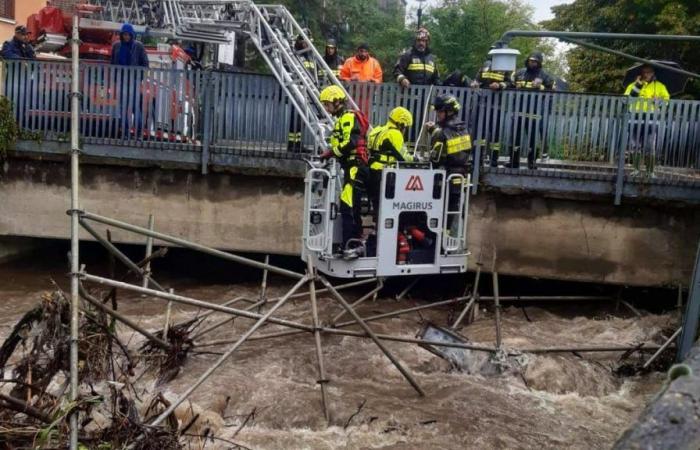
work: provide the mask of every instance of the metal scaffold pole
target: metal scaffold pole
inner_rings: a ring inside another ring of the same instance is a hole
[[[71,308],[70,331],[71,335],[70,342],[70,398],[73,408],[70,414],[70,434],[69,449],[78,450],[78,434],[79,430],[78,419],[79,410],[75,407],[79,394],[78,351],[79,321],[79,205],[79,103],[80,96],[79,87],[79,17],[77,11],[73,16],[71,49],[72,57],[71,102],[71,206],[70,214],[71,218]]]

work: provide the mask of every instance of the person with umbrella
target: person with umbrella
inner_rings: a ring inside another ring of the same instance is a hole
[[[670,95],[666,85],[656,78],[654,67],[648,64],[642,64],[629,69],[626,79],[636,73],[634,81],[628,84],[624,94],[634,99],[630,103],[630,111],[632,115],[630,134],[631,152],[633,170],[633,175],[637,175],[641,167],[642,154],[644,153],[644,161],[647,174],[653,177],[654,165],[656,157],[655,152],[657,125],[653,119],[656,111],[656,104],[670,100]]]

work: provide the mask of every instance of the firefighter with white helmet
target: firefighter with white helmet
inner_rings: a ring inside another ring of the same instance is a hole
[[[407,109],[400,106],[390,111],[386,124],[373,128],[368,137],[369,161],[369,178],[368,193],[376,216],[382,173],[384,167],[393,165],[398,161],[413,162],[413,156],[407,151],[404,141],[405,131],[413,125],[413,114]]]
[[[348,248],[351,241],[361,239],[363,234],[360,210],[362,196],[365,192],[368,179],[368,155],[366,143],[366,136],[369,124],[363,112],[347,109],[347,96],[344,90],[338,86],[332,85],[321,90],[319,98],[327,112],[337,119],[330,139],[330,149],[320,156],[324,159],[335,157],[340,163],[344,172],[343,188],[340,197],[340,211],[342,223],[342,248],[347,259],[361,256],[361,248]]]

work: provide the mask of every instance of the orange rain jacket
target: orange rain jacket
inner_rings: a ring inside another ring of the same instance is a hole
[[[363,61],[359,60],[356,56],[347,59],[340,70],[340,79],[347,81],[357,81],[366,82],[371,81],[377,83],[382,83],[383,75],[380,63],[374,58],[370,56],[367,60]]]

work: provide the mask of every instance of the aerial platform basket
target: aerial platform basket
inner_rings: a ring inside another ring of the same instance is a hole
[[[459,174],[447,174],[445,170],[433,168],[430,164],[403,164],[383,169],[377,211],[366,215],[363,238],[350,243],[362,249],[360,257],[348,258],[342,248],[342,222],[339,210],[339,197],[342,186],[342,173],[335,160],[322,167],[313,167],[306,172],[303,238],[303,258],[311,257],[315,268],[325,274],[342,278],[385,277],[392,276],[461,273],[467,271],[467,231],[470,177]],[[369,223],[372,216],[377,226]]]

